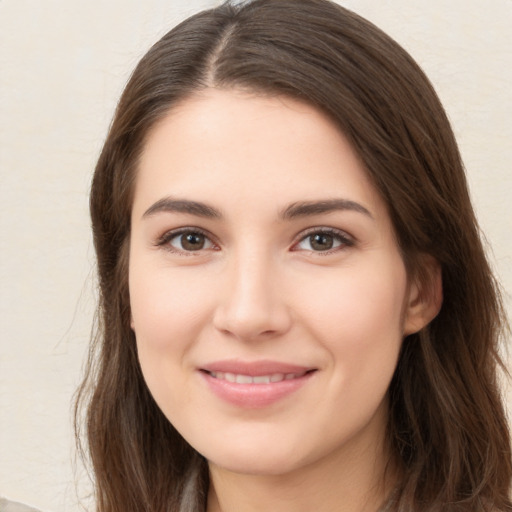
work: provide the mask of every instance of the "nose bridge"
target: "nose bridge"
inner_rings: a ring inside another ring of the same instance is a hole
[[[253,339],[262,336],[266,337],[285,332],[289,326],[289,316],[286,303],[279,285],[279,269],[271,254],[263,248],[247,247],[241,247],[231,256],[225,270],[227,277],[223,282],[226,290],[221,294],[223,298],[217,309],[215,323],[217,328],[234,336],[241,339]]]

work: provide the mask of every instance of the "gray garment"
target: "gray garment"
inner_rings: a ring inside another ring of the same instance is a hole
[[[36,509],[26,505],[8,500],[6,498],[0,497],[0,512],[41,512]]]

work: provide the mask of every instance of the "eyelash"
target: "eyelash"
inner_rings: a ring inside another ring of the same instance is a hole
[[[212,236],[202,229],[194,227],[187,227],[166,232],[156,241],[155,245],[158,247],[162,247],[169,252],[187,256],[196,256],[201,253],[204,249],[200,249],[196,251],[189,251],[177,249],[171,245],[171,241],[185,234],[194,235],[201,235],[215,247],[218,245],[212,240]]]
[[[299,241],[293,245],[292,250],[300,244],[309,238],[314,235],[325,235],[333,237],[335,241],[339,242],[339,245],[331,249],[320,251],[309,250],[310,252],[320,256],[327,256],[353,246],[355,243],[354,239],[345,232],[341,230],[331,228],[313,227],[315,228],[310,228],[303,232]]]
[[[218,246],[213,240],[211,235],[202,229],[194,227],[187,227],[166,232],[156,241],[155,246],[162,247],[170,252],[187,256],[196,256],[202,253],[203,250],[218,250]],[[320,256],[326,256],[345,249],[354,246],[355,242],[353,238],[343,231],[332,228],[319,227],[309,228],[309,229],[302,233],[298,242],[294,243],[291,249],[293,251],[298,251],[297,246],[309,238],[314,235],[325,235],[333,237],[334,240],[340,244],[335,247],[324,251],[307,250],[310,252]],[[196,235],[201,235],[212,244],[213,248],[200,249],[193,251],[181,250],[172,246],[171,241],[185,234]]]

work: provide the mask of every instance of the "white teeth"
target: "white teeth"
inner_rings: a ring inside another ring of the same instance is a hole
[[[237,376],[236,374],[236,383],[241,384],[249,384],[253,382],[253,378],[249,376],[243,375],[238,374]]]
[[[266,384],[280,382],[284,380],[290,380],[301,377],[307,372],[305,372],[299,374],[289,373],[287,374],[279,373],[257,376],[251,376],[240,374],[235,374],[227,372],[209,372],[211,376],[217,379],[239,384]]]
[[[270,383],[271,379],[271,376],[267,376],[256,376],[252,378],[253,383],[260,384],[266,384]]]

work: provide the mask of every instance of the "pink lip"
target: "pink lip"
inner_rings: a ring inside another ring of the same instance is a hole
[[[253,409],[267,407],[285,398],[301,388],[311,377],[315,373],[313,368],[291,364],[264,360],[252,362],[246,362],[235,360],[227,360],[210,363],[200,368],[200,373],[213,393],[224,401],[238,407]],[[262,384],[230,382],[224,379],[215,378],[210,372],[220,372],[255,377],[276,374],[298,374],[295,378]]]
[[[232,359],[234,360],[226,360],[209,363],[199,369],[209,372],[225,372],[253,376],[258,376],[279,373],[287,374],[294,373],[303,373],[314,368],[268,360],[262,360],[250,362],[246,362]]]

